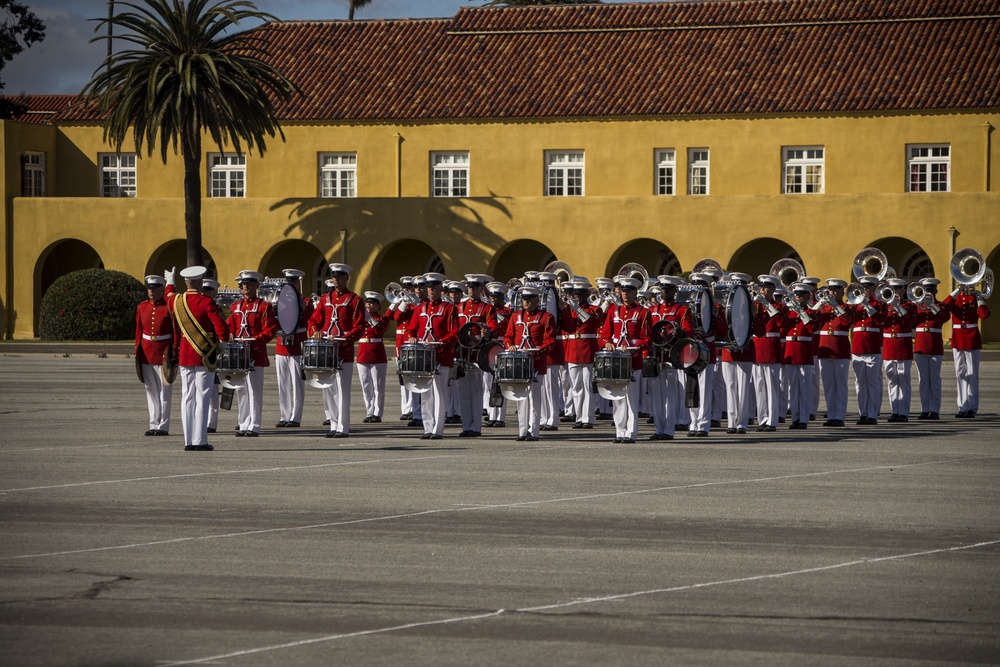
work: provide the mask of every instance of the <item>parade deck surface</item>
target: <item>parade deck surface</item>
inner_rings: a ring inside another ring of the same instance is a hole
[[[170,437],[144,437],[147,404],[130,358],[7,354],[0,358],[0,511],[0,664],[21,666],[342,665],[986,664],[1000,662],[1000,362],[983,363],[981,414],[976,420],[955,420],[953,365],[945,361],[943,421],[794,431],[730,436],[715,429],[709,438],[615,445],[609,421],[587,432],[563,428],[532,443],[514,442],[516,417],[476,439],[457,438],[461,426],[449,426],[442,441],[423,441],[398,418],[398,390],[390,373],[386,422],[366,425],[356,382],[350,439],[325,439],[319,391],[307,388],[303,429],[278,429],[274,370],[266,373],[263,432],[259,438],[233,438],[234,412],[222,412],[214,452],[183,452],[177,385]]]

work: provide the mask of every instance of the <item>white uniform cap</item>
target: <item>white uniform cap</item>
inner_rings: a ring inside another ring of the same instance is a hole
[[[724,275],[722,271],[718,269],[712,268],[708,268],[703,271],[703,273],[709,276],[716,281],[720,279]]]
[[[540,280],[554,283],[557,279],[557,275],[552,272],[539,272],[537,275],[537,279]]]
[[[347,264],[341,263],[330,263],[329,266],[330,271],[334,273],[345,273],[349,275],[353,272],[353,268]]]
[[[465,291],[467,287],[466,283],[463,281],[451,281],[446,289],[461,291]]]
[[[617,276],[615,283],[620,287],[629,287],[638,290],[641,285],[639,280],[626,276]]]
[[[830,278],[826,280],[827,286],[837,288],[846,288],[848,285],[847,281],[841,279],[835,278]]]
[[[423,278],[426,283],[430,283],[434,282],[443,284],[447,281],[447,277],[444,274],[432,272],[430,272],[423,274]]]
[[[791,288],[792,293],[813,293],[813,286],[803,281],[792,283]]]
[[[157,275],[147,275],[144,280],[146,288],[153,287],[162,287],[166,285],[166,281],[164,277]]]
[[[180,272],[181,277],[186,280],[196,280],[203,279],[207,273],[207,268],[202,266],[190,266],[192,267],[187,267]]]
[[[922,278],[919,282],[922,286],[929,287],[940,285],[941,281],[935,278]]]
[[[779,284],[777,277],[770,274],[762,274],[757,277],[757,282],[761,284],[771,285],[778,288]]]
[[[789,291],[782,287],[780,287],[775,290],[775,297],[779,297],[777,298],[783,297],[789,295]]]
[[[803,278],[800,281],[809,284],[813,286],[818,286],[821,281],[821,279],[817,277],[813,276],[807,276]]]
[[[524,278],[527,280],[537,280],[538,278],[539,272],[535,271],[524,271]]]
[[[402,276],[399,280],[402,286],[413,286],[413,276]]]
[[[263,280],[263,276],[259,272],[248,270],[244,270],[239,273],[236,279],[237,283],[245,281],[255,281],[259,283]]]
[[[680,277],[663,274],[656,277],[656,279],[661,287],[666,286],[672,286],[677,287],[681,285],[684,281]]]
[[[535,287],[523,287],[520,291],[520,295],[522,298],[531,297],[539,297],[541,294],[541,290]]]
[[[894,288],[907,287],[908,285],[907,281],[903,279],[897,278],[892,278],[887,281],[890,286]]]
[[[570,289],[577,291],[587,291],[590,289],[591,285],[587,279],[583,279],[581,280],[573,280],[570,284]]]
[[[490,276],[483,274],[466,274],[465,277],[467,284],[477,283],[481,285],[491,282],[492,278]]]
[[[505,294],[507,290],[506,284],[499,282],[492,281],[487,283],[486,287],[487,291],[491,294]]]
[[[867,286],[874,286],[878,285],[878,279],[872,276],[864,276],[858,279],[858,281],[861,284]]]
[[[305,276],[305,272],[301,270],[297,269],[283,269],[282,271],[283,275],[287,278],[294,279],[300,279]]]
[[[609,289],[613,287],[614,283],[612,280],[606,277],[599,277],[595,279],[595,283],[599,289]]]
[[[704,272],[690,274],[689,279],[692,283],[699,282],[707,285],[713,282],[712,276]]]
[[[739,272],[734,272],[729,274],[729,279],[732,280],[738,281],[744,284],[750,283],[752,281],[752,277],[748,274]]]
[[[219,290],[220,284],[217,280],[209,278],[203,279],[203,286],[202,284],[203,289]]]
[[[373,291],[365,291],[364,294],[365,300],[374,300],[381,304],[385,298],[381,293]]]
[[[423,285],[427,283],[425,276],[421,274],[422,275],[413,276],[411,280],[413,285],[416,286]]]

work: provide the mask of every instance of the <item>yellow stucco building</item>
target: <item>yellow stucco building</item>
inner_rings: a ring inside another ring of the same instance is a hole
[[[956,248],[974,246],[1000,271],[1000,201],[994,128],[1000,125],[999,55],[1000,9],[974,0],[958,0],[944,9],[912,0],[887,4],[790,0],[782,2],[663,3],[515,9],[462,9],[453,19],[349,22],[294,22],[263,27],[271,58],[303,89],[303,97],[279,110],[286,141],[271,141],[264,156],[223,154],[205,142],[203,185],[203,245],[222,284],[249,268],[272,276],[291,266],[306,270],[317,290],[330,260],[354,265],[353,289],[380,289],[400,276],[439,268],[452,277],[480,271],[503,281],[558,259],[589,278],[612,274],[625,262],[640,262],[653,274],[687,272],[696,261],[709,256],[731,271],[763,274],[777,258],[797,257],[811,276],[848,278],[855,253],[867,246],[880,247],[901,277],[937,276],[949,285],[948,263]],[[5,219],[1,309],[7,338],[35,336],[38,304],[49,283],[69,271],[101,265],[140,277],[185,264],[181,160],[113,152],[103,141],[100,120],[75,104],[44,123],[0,121]],[[984,325],[986,339],[1000,340],[1000,317]]]

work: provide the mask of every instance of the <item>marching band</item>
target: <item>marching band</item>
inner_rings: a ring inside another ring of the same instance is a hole
[[[788,429],[804,429],[817,418],[820,390],[825,399],[824,427],[844,427],[847,415],[849,371],[854,370],[859,426],[879,423],[885,382],[890,422],[909,421],[913,364],[917,370],[921,420],[940,420],[944,324],[952,322],[951,344],[957,383],[957,418],[975,418],[979,408],[978,385],[981,338],[978,321],[988,317],[994,277],[978,251],[966,248],[956,253],[949,266],[956,288],[943,302],[936,299],[940,279],[927,278],[911,283],[897,277],[880,250],[866,247],[854,258],[854,282],[807,277],[800,263],[786,258],[758,277],[724,271],[713,259],[699,261],[688,278],[649,275],[640,264],[625,264],[614,278],[596,278],[596,287],[561,261],[504,283],[479,273],[454,282],[439,272],[407,277],[361,296],[349,290],[350,265],[331,263],[327,294],[302,297],[302,270],[286,269],[279,281],[250,270],[239,272],[239,293],[219,289],[200,266],[184,269],[189,291],[181,296],[171,291],[172,274],[145,277],[149,298],[136,309],[136,369],[146,388],[150,417],[148,435],[165,435],[170,424],[170,383],[180,361],[186,449],[205,449],[210,405],[220,399],[214,380],[238,400],[237,437],[259,435],[268,341],[274,340],[281,428],[302,424],[304,385],[322,389],[328,437],[349,437],[352,375],[356,364],[368,423],[383,422],[387,365],[386,334],[393,323],[402,420],[423,430],[422,439],[441,439],[446,423],[462,422],[460,437],[480,437],[483,427],[505,427],[508,409],[517,409],[517,441],[533,441],[564,422],[576,429],[593,429],[599,414],[611,411],[617,443],[635,443],[644,409],[655,429],[649,440],[672,440],[679,429],[694,437],[706,437],[725,415],[728,435],[746,434],[755,418],[757,432],[776,431],[789,417]]]

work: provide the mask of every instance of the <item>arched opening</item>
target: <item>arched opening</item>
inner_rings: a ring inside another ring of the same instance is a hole
[[[755,279],[759,275],[769,273],[774,263],[781,259],[793,259],[801,264],[803,263],[801,257],[793,247],[786,242],[773,238],[761,238],[749,242],[737,250],[729,261],[729,265],[722,264],[728,272],[740,272],[748,274]],[[808,268],[803,264],[803,268],[808,272]]]
[[[303,280],[303,291],[305,295],[313,294],[320,295],[325,292],[324,281],[331,276],[327,260],[318,248],[307,241],[296,239],[291,239],[279,243],[270,249],[264,256],[261,261],[258,269],[264,276],[272,278],[282,278],[284,269],[299,269],[305,272],[306,276]]]
[[[66,274],[76,271],[94,268],[104,268],[104,263],[97,251],[87,243],[77,239],[64,239],[53,244],[43,251],[36,262],[35,277],[33,330],[37,336],[39,320],[40,303],[45,293],[55,280]]]
[[[512,278],[521,278],[526,271],[540,271],[557,258],[550,248],[535,240],[521,239],[510,243],[498,250],[492,266],[491,273],[497,280],[505,282]]]
[[[915,279],[934,275],[934,267],[926,253],[915,243],[908,239],[900,237],[888,237],[871,242],[863,247],[873,247],[882,251],[886,256],[889,267],[892,267],[898,277],[911,281]],[[852,264],[848,268],[846,273],[853,279],[853,257],[851,257]],[[931,273],[924,274],[925,270]]]
[[[411,239],[405,239],[396,242],[383,249],[374,262],[371,275],[372,289],[381,293],[389,282],[397,282],[401,276],[407,275],[412,276],[430,272],[445,273],[443,262],[435,250],[430,246],[422,241]]]
[[[651,277],[655,277],[659,275],[681,275],[681,266],[679,260],[670,248],[660,241],[647,238],[642,238],[630,241],[619,248],[611,257],[606,267],[606,277],[613,277],[623,265],[630,263],[637,263],[643,266]]]
[[[145,275],[162,275],[166,271],[174,268],[178,271],[175,277],[175,288],[183,292],[184,285],[178,272],[187,266],[187,247],[185,239],[175,239],[162,245],[151,254],[146,266]],[[203,248],[203,257],[204,265],[208,270],[208,276],[217,278],[218,274],[215,261],[207,250]],[[224,285],[227,280],[220,280]]]
[[[1000,310],[996,303],[997,297],[994,295],[987,301],[992,307],[993,312],[990,318],[981,321],[981,331],[984,342],[989,342],[994,343],[1000,341],[1000,315],[995,311]],[[987,268],[993,271],[994,277],[994,290],[996,278],[1000,273],[1000,246],[988,254],[983,253],[986,258]]]

